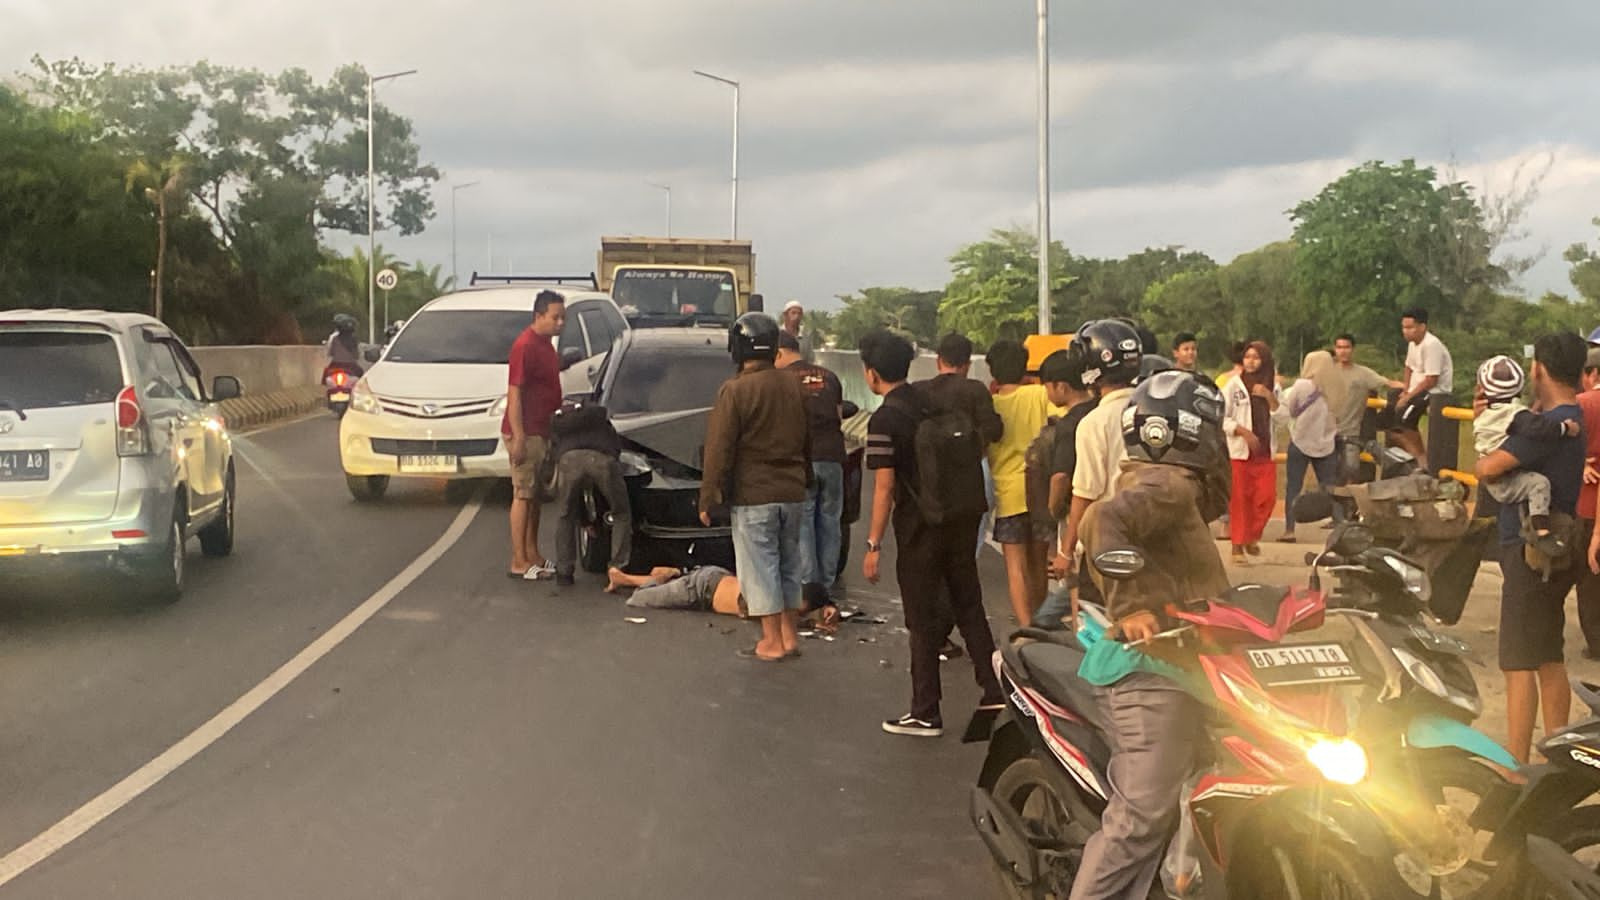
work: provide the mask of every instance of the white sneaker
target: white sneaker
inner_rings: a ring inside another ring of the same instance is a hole
[[[530,581],[546,580],[554,577],[555,573],[555,568],[553,563],[546,561],[543,565],[531,566],[524,574],[524,579]]]

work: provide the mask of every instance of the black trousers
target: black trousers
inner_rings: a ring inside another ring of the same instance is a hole
[[[973,518],[933,525],[902,520],[895,523],[897,553],[896,570],[909,635],[912,682],[911,716],[931,722],[940,722],[941,685],[939,651],[948,633],[948,622],[953,620],[965,642],[985,704],[1002,702],[999,686],[993,667],[994,639],[987,620],[974,551],[980,519]],[[948,617],[942,608],[947,599]]]
[[[1575,563],[1578,567],[1576,590],[1580,626],[1591,654],[1600,654],[1600,576],[1590,570],[1587,563],[1587,552],[1596,522],[1592,519],[1580,519],[1578,533],[1574,547]]]

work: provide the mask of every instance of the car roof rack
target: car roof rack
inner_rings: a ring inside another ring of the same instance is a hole
[[[476,286],[482,283],[516,284],[527,283],[564,285],[570,283],[578,283],[585,284],[598,291],[599,287],[597,275],[592,272],[585,275],[505,275],[483,274],[473,271],[468,286]]]

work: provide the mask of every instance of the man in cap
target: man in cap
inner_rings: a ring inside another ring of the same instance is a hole
[[[783,331],[793,337],[798,343],[800,348],[799,353],[802,361],[809,364],[814,362],[814,347],[810,334],[803,332],[802,327],[804,315],[803,305],[798,300],[790,300],[784,307],[780,323]]]

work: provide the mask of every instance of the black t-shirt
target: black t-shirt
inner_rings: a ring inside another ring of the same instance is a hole
[[[1082,420],[1097,404],[1098,400],[1090,400],[1073,405],[1064,416],[1052,421],[1028,451],[1026,477],[1029,516],[1037,523],[1044,526],[1059,524],[1049,513],[1049,484],[1055,475],[1064,475],[1070,480],[1075,472],[1076,462],[1076,432]]]
[[[1583,474],[1586,441],[1581,437],[1541,441],[1524,434],[1512,434],[1499,448],[1515,457],[1520,471],[1536,472],[1545,475],[1550,482],[1552,511],[1575,515]],[[1521,525],[1519,508],[1515,505],[1503,505],[1499,513],[1500,544],[1513,545],[1520,542]],[[1582,424],[1582,413],[1578,405],[1566,404],[1542,413],[1542,418],[1558,423],[1570,419]]]
[[[575,403],[569,402],[561,407],[552,415],[550,427],[553,445],[552,458],[558,458],[566,452],[577,450],[593,450],[615,457],[621,452],[620,438],[610,420],[605,406],[591,403]]]
[[[871,470],[892,469],[895,473],[895,505],[893,519],[897,533],[903,538],[905,530],[915,528],[921,521],[911,490],[916,478],[915,437],[921,411],[926,409],[927,399],[914,385],[904,384],[887,395],[879,409],[873,413],[869,421],[865,458],[866,467]]]
[[[834,373],[822,367],[805,363],[794,363],[785,370],[798,378],[805,393],[811,437],[813,461],[844,463],[846,456],[839,411],[843,402],[841,382]]]

